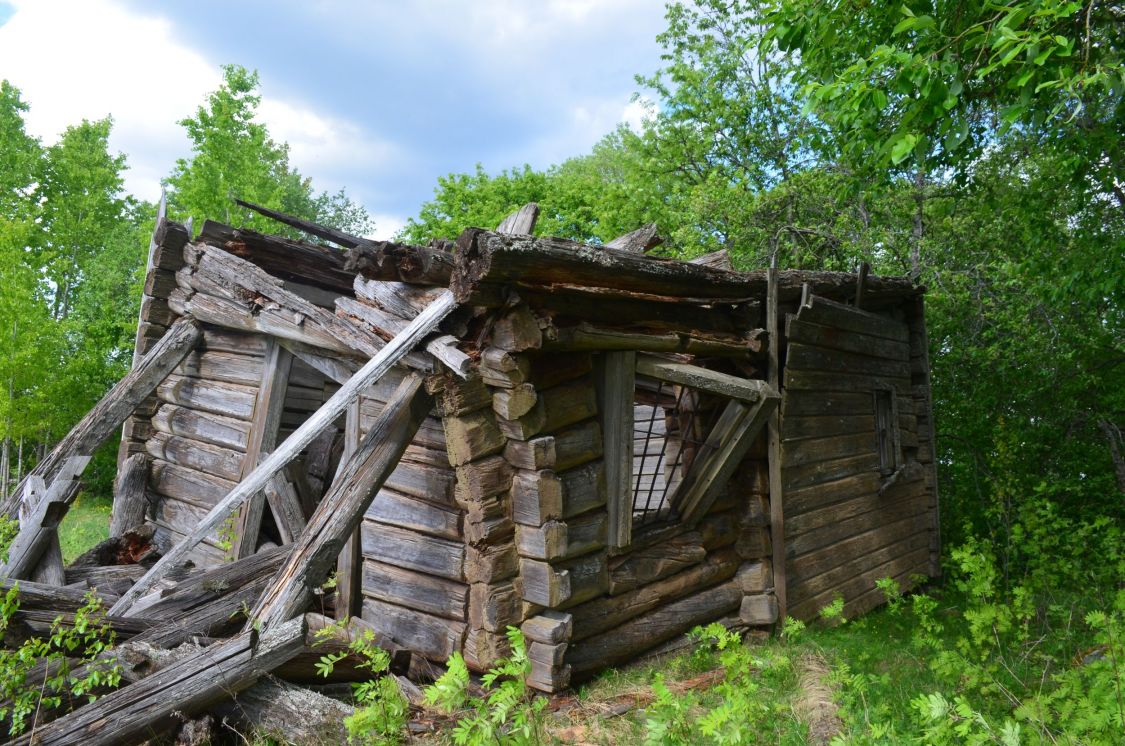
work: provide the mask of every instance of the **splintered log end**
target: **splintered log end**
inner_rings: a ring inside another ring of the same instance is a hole
[[[490,252],[481,244],[489,239],[489,232],[479,228],[466,228],[456,241],[455,265],[451,279],[450,286],[458,303],[467,304],[471,299],[483,277],[487,275],[490,264]]]

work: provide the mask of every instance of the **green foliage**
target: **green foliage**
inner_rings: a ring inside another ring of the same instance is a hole
[[[645,744],[701,744],[734,745],[767,741],[796,742],[801,727],[789,718],[789,699],[795,690],[796,680],[790,649],[777,646],[756,646],[744,644],[739,633],[728,630],[719,623],[693,629],[689,636],[699,645],[694,655],[712,666],[716,663],[722,666],[723,677],[710,692],[672,692],[661,673],[656,673],[652,680],[653,702],[645,711]]]
[[[542,712],[546,704],[545,698],[535,697],[525,682],[531,668],[523,635],[516,627],[509,627],[506,633],[511,652],[509,657],[500,659],[482,678],[481,685],[486,696],[476,696],[471,692],[469,671],[461,654],[456,652],[449,660],[446,672],[431,686],[424,689],[427,703],[443,711],[456,714],[459,719],[452,733],[452,741],[459,746],[483,746],[487,744],[499,744],[503,746],[518,746],[543,742]]]
[[[223,84],[208,96],[206,104],[197,108],[195,115],[181,121],[192,144],[192,157],[179,159],[168,181],[170,210],[183,218],[192,218],[198,226],[206,218],[274,233],[293,233],[271,220],[238,207],[233,202],[237,198],[330,225],[341,230],[359,235],[369,233],[374,226],[365,210],[348,199],[343,191],[334,194],[314,192],[310,181],[290,165],[288,144],[273,141],[266,126],[255,120],[260,101],[258,73],[237,65],[225,65],[223,69]]]
[[[49,638],[31,637],[14,649],[0,648],[0,719],[7,722],[9,736],[19,735],[35,722],[41,710],[69,709],[95,700],[102,690],[116,687],[120,681],[120,670],[116,662],[99,657],[114,643],[114,632],[104,618],[104,610],[100,598],[90,591],[83,605],[75,613],[72,621],[65,623],[59,617],[52,623]],[[0,635],[6,634],[19,605],[18,584],[12,586],[0,601]],[[28,676],[39,663],[47,664],[47,674],[42,682],[29,681]]]
[[[350,640],[347,651],[323,655],[316,665],[317,673],[326,678],[331,674],[335,664],[352,654],[360,658],[357,668],[365,669],[372,675],[369,680],[352,684],[356,707],[354,713],[345,719],[345,726],[349,735],[349,742],[360,744],[396,744],[402,742],[408,713],[408,706],[400,691],[394,678],[387,674],[390,662],[389,655],[375,644],[373,633],[368,629],[363,635]],[[319,643],[337,636],[343,628],[341,624],[320,630],[317,635]]]

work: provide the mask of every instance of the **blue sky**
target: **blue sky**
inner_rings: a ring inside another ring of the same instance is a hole
[[[635,74],[652,72],[660,64],[656,35],[665,27],[660,0],[483,0],[402,2],[345,0],[148,2],[133,0],[0,0],[0,76],[20,87],[31,106],[28,129],[48,143],[68,124],[112,114],[116,123],[112,145],[129,156],[128,190],[152,200],[177,157],[188,155],[188,143],[176,121],[190,114],[220,82],[220,64],[235,63],[259,70],[262,81],[262,118],[276,138],[290,141],[292,163],[321,189],[345,188],[377,218],[377,236],[388,236],[432,194],[438,175],[471,170],[478,161],[490,172],[527,163],[540,168],[584,152],[621,121],[638,121],[641,106],[631,103]]]

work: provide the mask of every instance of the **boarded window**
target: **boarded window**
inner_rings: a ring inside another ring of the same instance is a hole
[[[874,389],[874,405],[875,423],[880,473],[884,476],[890,476],[900,465],[900,454],[894,391],[890,389]]]

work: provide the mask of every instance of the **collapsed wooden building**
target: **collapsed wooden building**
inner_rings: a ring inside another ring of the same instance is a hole
[[[531,645],[531,686],[551,692],[669,642],[702,622],[768,629],[784,614],[807,620],[839,595],[849,616],[881,603],[875,580],[892,576],[904,586],[938,571],[938,520],[923,292],[906,279],[808,271],[734,272],[723,253],[687,263],[648,255],[654,229],[641,229],[603,247],[530,236],[538,208],[529,204],[494,231],[470,229],[457,240],[423,247],[371,241],[256,208],[321,242],[270,236],[208,222],[193,240],[184,226],[162,220],[151,249],[133,370],[22,483],[5,509],[23,525],[1,575],[20,581],[27,600],[53,586],[96,585],[121,636],[163,647],[206,638],[217,670],[197,656],[107,696],[37,730],[37,742],[61,742],[79,732],[91,743],[138,737],[179,712],[202,709],[305,654],[310,609],[371,629],[382,644],[416,661],[443,662],[456,651],[478,672],[507,652],[506,627],[520,627]],[[124,423],[111,534],[152,539],[139,564],[61,568],[55,534],[93,450]],[[106,712],[127,725],[106,725]]]

